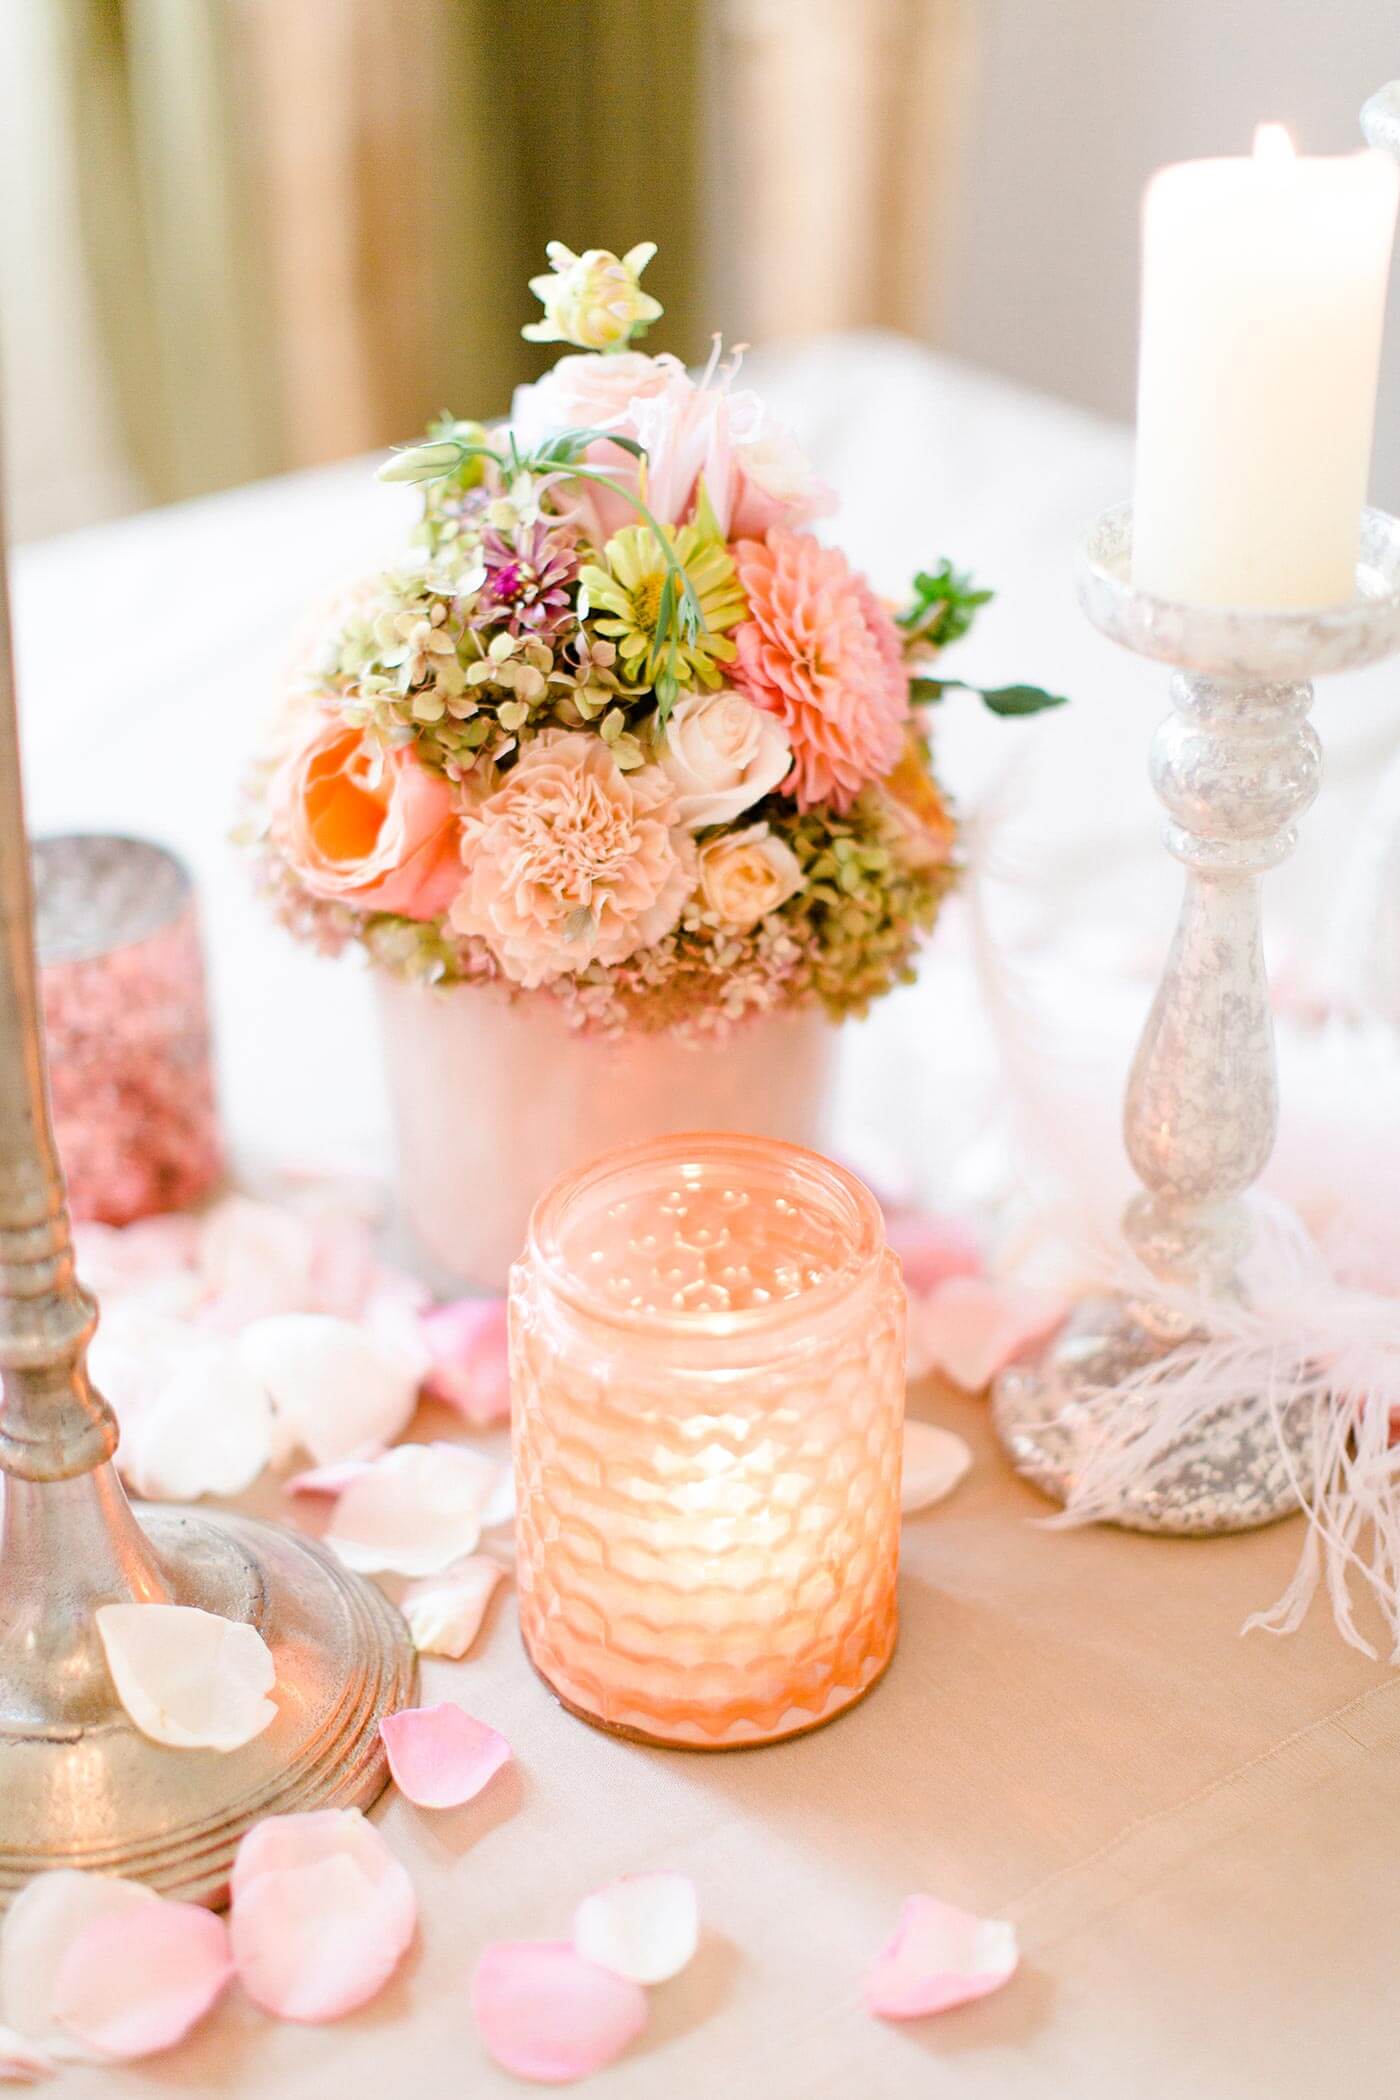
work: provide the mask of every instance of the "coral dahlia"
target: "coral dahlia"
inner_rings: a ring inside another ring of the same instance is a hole
[[[866,583],[840,551],[823,545],[810,535],[775,528],[762,541],[741,540],[733,551],[751,617],[735,630],[737,657],[730,673],[732,682],[784,724],[792,747],[793,766],[783,785],[803,810],[826,801],[839,811],[847,811],[864,784],[887,773],[900,759],[909,712],[908,679],[897,629]]]

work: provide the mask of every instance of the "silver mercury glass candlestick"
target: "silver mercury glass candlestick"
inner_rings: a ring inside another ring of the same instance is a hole
[[[1381,1019],[1400,1032],[1400,752],[1396,751],[1375,791],[1342,878],[1332,937],[1337,987],[1348,1009]],[[1361,126],[1368,143],[1400,160],[1400,80],[1381,88],[1361,109]]]
[[[380,1593],[307,1539],[245,1517],[167,1508],[133,1515],[111,1461],[119,1438],[112,1411],[90,1384],[84,1360],[98,1312],[76,1281],[63,1185],[47,1107],[44,1051],[36,998],[31,885],[23,814],[7,596],[0,558],[0,1380],[0,1465],[5,1477],[0,1552],[0,1906],[39,1870],[72,1866],[134,1876],[165,1893],[216,1904],[224,1897],[236,1844],[250,1824],[274,1812],[371,1803],[388,1777],[378,1719],[412,1697],[416,1666],[402,1620]],[[277,1718],[257,1739],[232,1753],[171,1749],[139,1734],[117,1701],[95,1625],[95,1608],[109,1601],[190,1604],[257,1627],[275,1657]]]
[[[1151,755],[1152,782],[1169,815],[1164,842],[1186,869],[1185,892],[1172,949],[1129,1079],[1124,1122],[1127,1153],[1144,1188],[1124,1213],[1124,1235],[1147,1273],[1170,1291],[1208,1300],[1240,1296],[1239,1263],[1251,1240],[1246,1195],[1270,1157],[1277,1124],[1277,1070],[1261,939],[1260,878],[1288,854],[1320,780],[1320,746],[1308,719],[1314,677],[1359,667],[1400,649],[1400,519],[1365,511],[1354,598],[1313,612],[1201,608],[1156,597],[1131,584],[1131,509],[1107,512],[1087,534],[1076,571],[1080,606],[1103,633],[1136,653],[1172,665],[1172,713],[1157,731]],[[992,1395],[995,1426],[1018,1471],[1051,1496],[1067,1503],[1106,1433],[1124,1429],[1120,1408],[1152,1405],[1150,1384],[1140,1401],[1121,1395],[1173,1352],[1190,1348],[1196,1332],[1148,1290],[1139,1298],[1109,1292],[1082,1301],[1055,1335],[1001,1373]],[[1111,1511],[1114,1522],[1143,1531],[1201,1535],[1249,1529],[1292,1511],[1308,1424],[1262,1394],[1216,1409],[1156,1458]]]

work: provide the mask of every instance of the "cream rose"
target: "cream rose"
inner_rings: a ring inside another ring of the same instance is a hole
[[[786,734],[775,717],[755,707],[745,696],[728,689],[686,695],[672,709],[658,761],[676,788],[676,821],[691,831],[731,821],[776,787],[790,770],[791,754]]]
[[[737,930],[745,930],[781,906],[803,886],[801,863],[788,845],[771,832],[766,822],[758,822],[739,832],[718,837],[701,848],[698,859],[700,894],[706,909]]]

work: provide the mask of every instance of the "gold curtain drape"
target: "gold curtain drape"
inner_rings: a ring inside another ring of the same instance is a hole
[[[699,348],[700,0],[55,0],[64,10],[64,55],[83,247],[125,441],[153,500],[166,500],[411,436],[437,408],[488,415],[505,409],[512,384],[549,361],[517,335],[535,310],[524,280],[542,267],[546,239],[622,249],[645,237],[662,244],[647,283],[666,304],[665,345],[689,357]]]

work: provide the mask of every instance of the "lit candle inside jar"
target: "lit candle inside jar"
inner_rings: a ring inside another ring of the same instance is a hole
[[[651,1740],[713,1748],[771,1740],[820,1724],[860,1697],[882,1672],[894,1645],[904,1373],[904,1291],[875,1200],[853,1177],[816,1155],[765,1139],[714,1135],[674,1138],[612,1154],[556,1185],[536,1207],[526,1253],[512,1274],[512,1374],[522,1635],[535,1666],[564,1702],[589,1719]]]
[[[1200,160],[1161,169],[1148,186],[1143,209],[1142,305],[1132,579],[1140,589],[1171,600],[1254,609],[1304,608],[1344,602],[1352,597],[1372,439],[1382,326],[1400,179],[1393,159],[1375,150],[1331,158],[1298,158],[1283,127],[1265,124],[1256,135],[1253,157]]]

